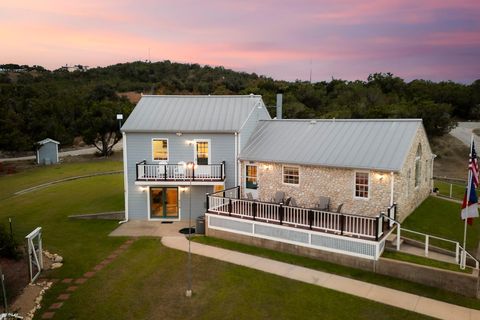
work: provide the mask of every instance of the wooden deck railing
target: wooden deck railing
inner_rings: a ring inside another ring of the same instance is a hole
[[[214,213],[278,224],[299,228],[308,228],[312,230],[335,233],[343,235],[354,236],[377,240],[381,238],[383,234],[384,216],[380,215],[376,217],[372,217],[352,214],[337,213],[307,208],[288,206],[282,204],[243,199],[239,199],[239,189],[237,187],[211,194],[207,194],[207,212]]]
[[[137,181],[216,181],[225,181],[225,161],[220,164],[200,165],[195,165],[194,167],[190,168],[182,164],[147,164],[145,160],[136,164],[136,173]]]

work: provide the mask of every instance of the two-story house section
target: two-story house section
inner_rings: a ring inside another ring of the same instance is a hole
[[[240,167],[238,160],[238,155],[249,139],[259,120],[271,119],[260,95],[232,96],[172,96],[144,95],[122,127],[124,148],[125,194],[125,220],[155,220],[168,221],[189,220],[190,201],[193,219],[205,213],[206,193],[237,186]]]

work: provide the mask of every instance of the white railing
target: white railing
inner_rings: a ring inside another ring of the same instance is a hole
[[[283,225],[304,228],[309,228],[316,231],[330,232],[345,235],[379,240],[384,234],[383,227],[384,221],[383,216],[375,217],[329,212],[300,207],[286,206],[282,204],[243,199],[238,199],[238,193],[236,187],[231,189],[207,195],[208,206],[207,211],[212,213],[223,214],[227,214],[230,216],[276,223]]]
[[[424,256],[427,257],[429,256],[430,248],[431,239],[433,239],[450,244],[455,247],[454,251],[441,248],[455,257],[455,262],[461,266],[462,266],[461,256],[463,252],[467,256],[473,261],[475,265],[475,269],[479,269],[480,265],[480,262],[461,246],[459,242],[420,232],[408,229],[401,227],[401,224],[397,221],[387,216],[383,215],[384,218],[390,221],[397,226],[396,235],[396,250],[400,252],[401,244],[402,232],[415,234],[419,236],[424,239]],[[413,239],[414,240],[420,242],[422,240]]]
[[[180,164],[148,164],[141,162],[136,165],[137,175],[137,180],[144,181],[190,181],[188,180],[197,181],[221,181],[225,179],[225,174],[224,163],[220,164],[200,165],[196,165],[192,168],[188,168],[186,165]]]

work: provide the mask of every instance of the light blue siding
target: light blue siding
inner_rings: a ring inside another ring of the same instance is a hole
[[[135,185],[136,177],[136,163],[145,160],[149,163],[158,163],[152,159],[152,139],[157,138],[163,138],[168,139],[168,164],[176,164],[182,161],[187,162],[194,160],[194,145],[189,145],[187,141],[198,139],[210,139],[211,157],[209,161],[212,164],[218,164],[225,160],[225,167],[226,179],[225,184],[226,188],[235,186],[235,135],[231,134],[185,134],[178,136],[174,133],[126,133],[127,153],[128,189],[128,203],[129,219],[148,219],[148,191],[142,191],[140,187]],[[205,193],[212,192],[213,186],[193,186],[192,191],[192,216],[195,217],[205,213]],[[183,190],[180,194],[180,216],[181,220],[188,220],[188,192]]]
[[[261,100],[252,112],[241,129],[240,134],[240,152],[244,148],[254,131],[260,119],[261,120],[270,120],[271,118],[265,106]]]
[[[39,147],[38,152],[38,158],[37,160],[39,164],[50,164],[57,163],[58,153],[58,146],[56,143],[52,142],[47,142]]]

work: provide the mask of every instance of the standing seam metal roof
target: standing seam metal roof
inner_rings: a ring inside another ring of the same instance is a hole
[[[264,106],[261,96],[257,95],[206,96],[188,95],[177,96],[173,95],[165,96],[154,95],[150,96],[143,96],[122,127],[122,131],[129,132],[238,132],[243,124],[250,114],[253,108],[259,105]]]
[[[399,171],[409,151],[418,128],[422,125],[422,119],[365,119],[325,120],[262,120],[258,125],[240,156],[242,160],[273,162],[307,165],[313,165],[362,169],[372,169],[390,171]]]

